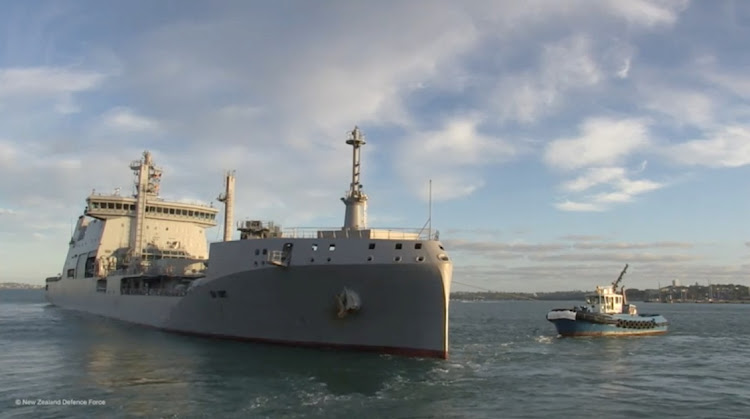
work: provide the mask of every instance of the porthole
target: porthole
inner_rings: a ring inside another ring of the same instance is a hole
[[[419,262],[423,262],[424,260],[424,256],[417,256],[416,261]]]
[[[373,256],[368,256],[367,259],[368,263],[369,262],[373,261]]]
[[[315,259],[314,258],[310,258],[310,263],[314,263]]]
[[[331,258],[329,256],[327,259],[327,262],[331,262]]]
[[[400,262],[402,260],[401,256],[396,256],[395,258],[394,256],[394,261],[396,262]]]

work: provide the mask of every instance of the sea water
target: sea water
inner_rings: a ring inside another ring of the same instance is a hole
[[[208,418],[230,417],[347,418],[383,417],[388,418],[750,418],[750,304],[638,304],[640,312],[662,313],[671,323],[669,333],[663,336],[614,338],[557,338],[554,326],[544,319],[549,308],[571,307],[579,302],[504,301],[500,302],[451,302],[450,360],[404,358],[395,356],[295,348],[180,336],[51,306],[44,301],[43,291],[0,290],[0,418],[127,418],[131,417]]]

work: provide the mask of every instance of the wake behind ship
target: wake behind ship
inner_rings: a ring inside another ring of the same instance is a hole
[[[365,226],[367,198],[360,183],[360,149],[366,142],[356,126],[346,143],[353,147],[352,180],[343,201],[346,207],[344,226],[339,229],[283,229],[271,222],[249,221],[239,223],[240,240],[231,241],[234,174],[226,175],[226,192],[218,198],[226,205],[224,241],[210,244],[210,258],[204,229],[216,226],[217,208],[162,200],[158,197],[162,171],[154,165],[149,151],[130,165],[136,176],[133,196],[90,194],[84,214],[79,217],[60,276],[47,278],[46,295],[48,301],[63,308],[78,310],[173,332],[270,343],[372,351],[413,356],[448,358],[448,318],[452,263],[432,230],[378,230]]]

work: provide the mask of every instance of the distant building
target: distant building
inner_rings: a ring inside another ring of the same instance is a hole
[[[680,281],[675,279],[676,280],[672,280],[672,283],[673,287],[679,287],[680,285]]]

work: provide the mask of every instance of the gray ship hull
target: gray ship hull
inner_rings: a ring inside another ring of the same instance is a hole
[[[289,345],[364,350],[401,355],[448,358],[448,312],[451,266],[431,264],[353,264],[274,267],[237,272],[210,280],[192,289],[183,297],[108,294],[95,291],[92,280],[62,280],[50,285],[48,298],[53,304],[179,333]],[[340,317],[336,296],[346,288],[360,296],[361,309]],[[89,284],[89,292],[83,289]]]

